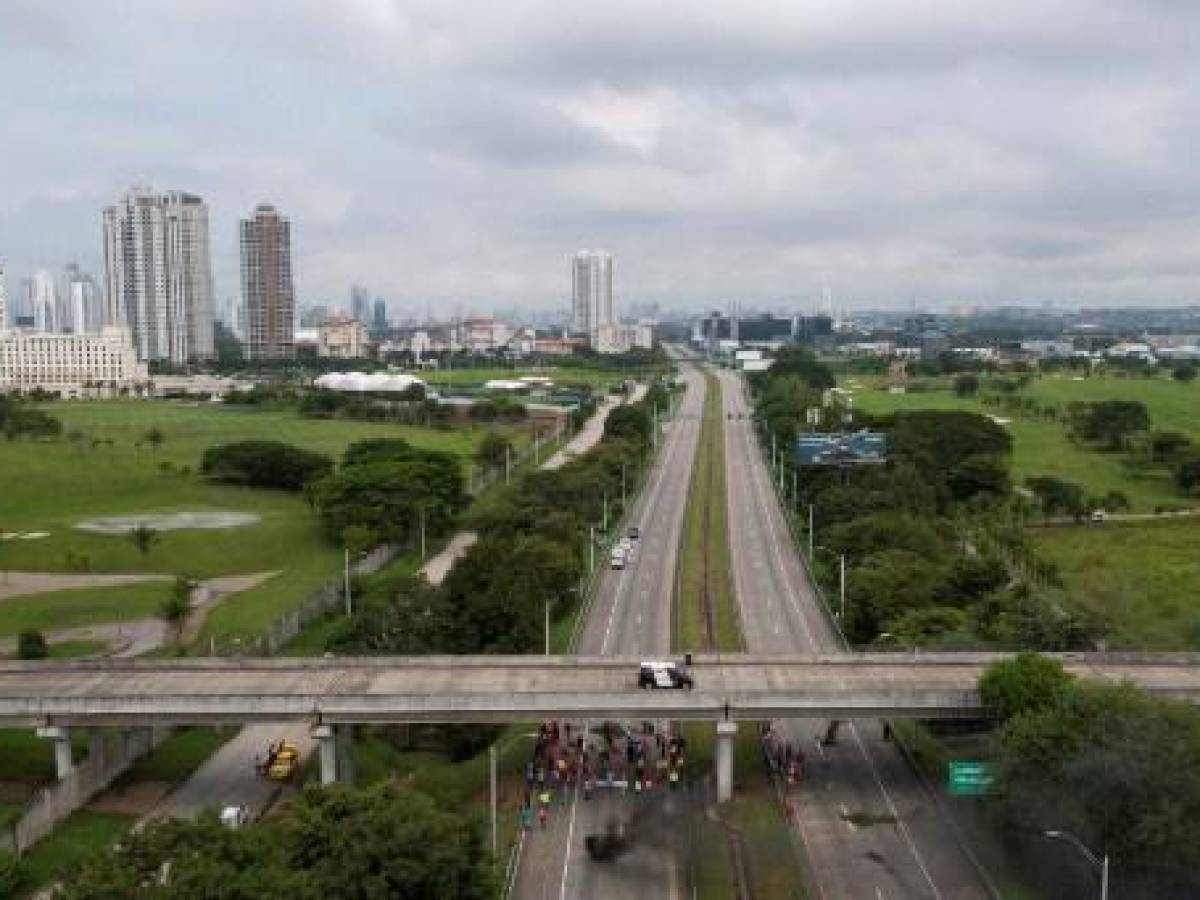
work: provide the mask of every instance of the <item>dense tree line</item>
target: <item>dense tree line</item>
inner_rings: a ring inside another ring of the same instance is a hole
[[[984,644],[1060,648],[1086,641],[1086,630],[1062,608],[1048,578],[1026,579],[1021,564],[1032,553],[1025,544],[1008,545],[986,538],[993,521],[1004,521],[1014,499],[1009,472],[1011,439],[1007,431],[985,416],[968,412],[921,410],[853,422],[852,428],[870,427],[887,435],[887,464],[849,468],[811,467],[796,470],[796,504],[803,522],[811,504],[819,553],[813,567],[830,597],[838,597],[838,557],[845,555],[847,572],[845,633],[852,642],[863,644],[884,641],[960,646]],[[846,410],[826,400],[833,374],[807,350],[793,349],[783,353],[769,371],[753,377],[757,414],[766,442],[773,440],[788,461],[797,435],[808,428],[806,410],[819,410],[819,430],[844,430]]]
[[[1072,832],[1094,850],[1111,856],[1115,896],[1150,898],[1196,896],[1200,893],[1196,849],[1200,844],[1200,711],[1184,703],[1153,697],[1130,686],[1073,680],[1056,661],[1025,653],[1014,660],[993,665],[980,681],[981,697],[999,714],[1002,724],[998,737],[997,811],[1015,841],[1052,829]]]
[[[310,789],[283,807],[281,814],[236,830],[221,825],[213,813],[194,821],[168,821],[125,836],[117,848],[91,857],[64,881],[55,896],[67,900],[106,900],[136,896],[152,900],[324,900],[335,897],[347,900],[483,900],[497,896],[497,889],[478,823],[452,810],[438,807],[429,796],[393,783],[386,783],[355,792],[341,787]]]

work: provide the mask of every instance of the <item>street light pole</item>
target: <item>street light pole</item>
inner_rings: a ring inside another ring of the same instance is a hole
[[[809,504],[808,510],[809,514],[808,519],[808,531],[809,559],[811,565],[814,554],[814,504]]]
[[[839,554],[840,574],[840,617],[843,627],[846,620],[846,577],[845,554]]]
[[[350,574],[350,554],[349,547],[344,548],[344,584],[345,614],[349,617],[352,613],[351,587]]]
[[[1044,834],[1046,838],[1064,840],[1071,844],[1091,863],[1100,870],[1101,878],[1101,887],[1100,900],[1107,900],[1108,896],[1109,876],[1109,857],[1106,852],[1101,859],[1092,851],[1077,837],[1069,832],[1055,829],[1045,831]]]
[[[589,573],[594,572],[595,566],[595,539],[594,534],[595,530],[594,525],[589,527]]]
[[[545,636],[544,655],[550,655],[550,607],[551,601],[547,598],[544,603],[544,630]]]

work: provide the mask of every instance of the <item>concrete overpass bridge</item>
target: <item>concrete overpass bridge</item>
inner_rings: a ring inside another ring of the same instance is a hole
[[[35,727],[59,748],[60,774],[70,769],[69,727],[76,726],[132,728],[207,723],[243,723],[288,720],[309,721],[321,743],[323,777],[331,781],[336,772],[337,732],[353,724],[432,722],[500,722],[549,719],[710,720],[718,723],[718,764],[729,766],[734,721],[814,717],[833,720],[869,717],[960,718],[986,716],[975,685],[986,666],[1008,654],[983,653],[851,654],[799,656],[697,655],[693,662],[694,690],[642,690],[637,687],[637,658],[554,656],[307,658],[78,661],[42,663],[0,662],[0,727]],[[1200,703],[1200,654],[1060,654],[1067,671],[1083,678],[1131,683],[1154,694]]]

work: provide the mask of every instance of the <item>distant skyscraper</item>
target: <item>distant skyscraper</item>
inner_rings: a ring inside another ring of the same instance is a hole
[[[60,330],[64,331],[68,330],[75,334],[96,334],[104,327],[104,313],[99,286],[91,275],[81,271],[78,265],[72,263],[67,265],[64,270],[60,295]]]
[[[135,187],[103,212],[106,295],[105,324],[123,324],[132,331],[139,359],[184,363],[191,359],[208,359],[213,355],[213,309],[207,207],[199,197],[179,191],[161,195],[145,187]]]
[[[246,324],[245,350],[248,359],[290,358],[294,356],[295,303],[290,250],[290,221],[271,206],[263,204],[255,209],[254,218],[240,221],[241,284]]]
[[[0,333],[6,331],[9,327],[7,304],[7,289],[5,265],[4,261],[0,259]]]
[[[591,344],[596,345],[599,329],[613,323],[612,294],[612,256],[604,251],[582,250],[575,255],[573,265],[573,330],[588,333]]]
[[[388,328],[386,301],[382,298],[377,298],[374,302],[371,329],[372,333],[376,335],[386,335]]]
[[[33,330],[45,333],[55,333],[60,331],[58,294],[53,276],[47,270],[38,270],[31,279],[26,282],[27,288],[26,308],[33,318]]]
[[[356,284],[351,286],[351,316],[365,326],[370,325],[370,302],[369,293],[366,287]]]

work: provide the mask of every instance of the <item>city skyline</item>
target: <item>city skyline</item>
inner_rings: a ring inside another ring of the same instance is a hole
[[[0,77],[22,87],[22,102],[8,112],[6,164],[0,170],[0,249],[13,273],[27,274],[71,259],[100,272],[97,212],[122,186],[139,181],[180,186],[205,198],[210,207],[215,294],[227,298],[238,286],[237,217],[263,197],[287,209],[297,228],[295,267],[304,302],[340,297],[359,279],[403,309],[450,300],[480,309],[515,303],[535,308],[567,307],[559,260],[579,246],[606,246],[621,260],[623,297],[696,309],[723,297],[806,303],[828,284],[839,301],[858,308],[943,300],[964,303],[1168,304],[1200,301],[1200,182],[1191,165],[1200,68],[1189,36],[1200,32],[1200,8],[1185,4],[1025,0],[944,10],[904,3],[666,3],[655,6],[525,3],[519,16],[495,8],[473,14],[385,0],[290,8],[282,28],[272,6],[181,2],[168,7],[137,0],[125,5],[8,4],[0,13]]]

